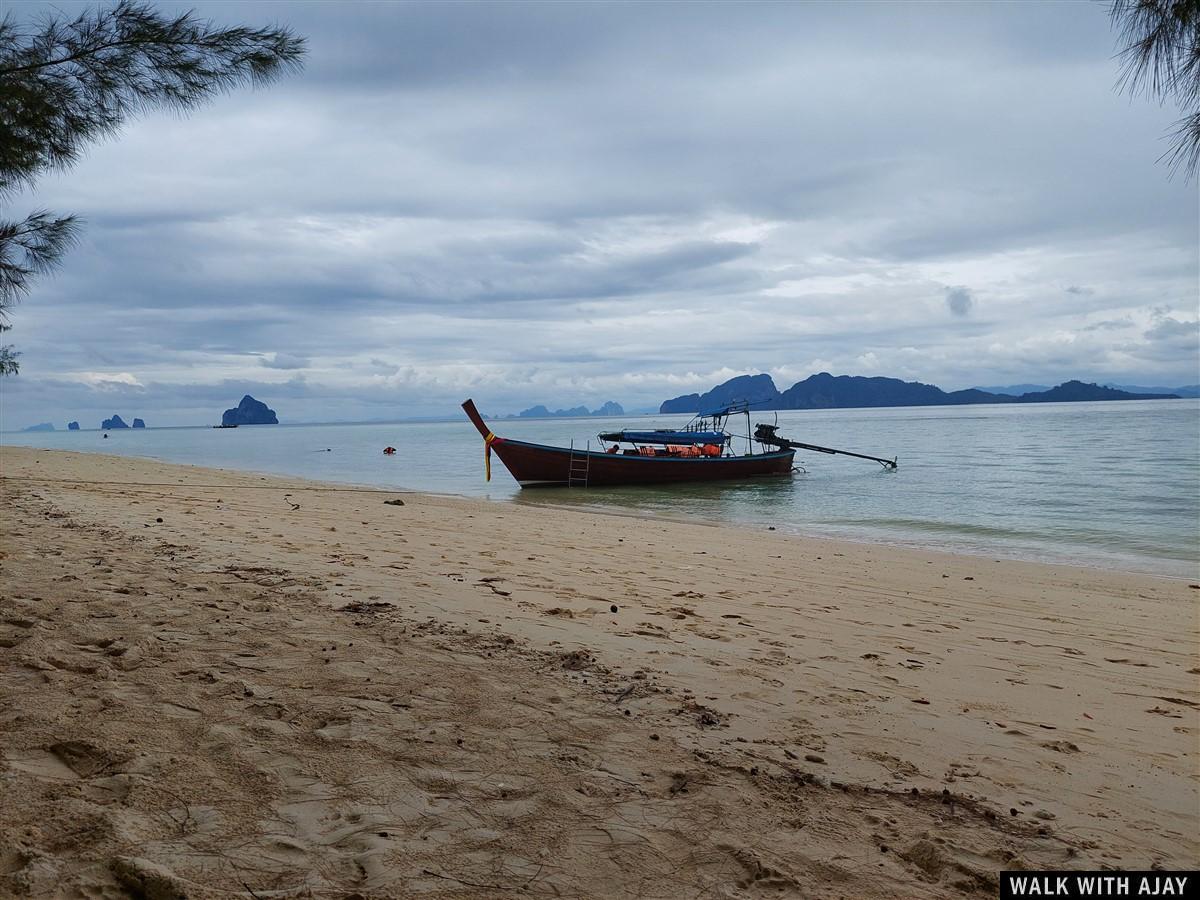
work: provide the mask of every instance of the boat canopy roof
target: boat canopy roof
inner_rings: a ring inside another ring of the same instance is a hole
[[[697,445],[708,444],[723,445],[729,441],[729,435],[718,431],[693,431],[661,430],[643,431],[623,430],[616,432],[606,432],[599,435],[600,440],[644,444],[658,444]]]
[[[735,400],[727,403],[698,410],[695,418],[723,418],[731,415],[746,413],[755,407],[768,405],[770,401],[766,398],[757,400]]]

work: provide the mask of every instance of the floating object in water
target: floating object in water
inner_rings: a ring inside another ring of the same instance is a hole
[[[384,448],[383,453],[386,455],[393,455],[397,452],[395,447],[388,446]]]

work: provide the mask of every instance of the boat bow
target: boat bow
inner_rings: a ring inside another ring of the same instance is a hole
[[[503,442],[487,426],[474,404],[472,399],[469,398],[461,405],[470,420],[480,433],[484,440],[485,477],[490,483],[491,477],[491,453],[493,444]]]

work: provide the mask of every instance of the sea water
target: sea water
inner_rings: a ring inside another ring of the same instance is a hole
[[[1200,570],[1200,400],[796,411],[751,414],[754,421],[779,422],[779,433],[794,440],[899,459],[899,468],[892,473],[873,462],[800,450],[795,458],[805,469],[789,477],[668,487],[521,490],[494,454],[492,482],[484,481],[483,441],[464,417],[442,422],[118,430],[105,440],[99,431],[3,434],[0,443],[139,456],[165,461],[391,488],[486,497],[530,507],[569,506],[620,514],[774,528],[778,531],[925,547],[950,551],[1107,567],[1196,578]],[[678,427],[688,416],[615,418],[491,420],[490,424],[502,436],[555,445],[600,448],[596,432],[624,427]],[[398,448],[394,457],[382,454],[385,445]]]

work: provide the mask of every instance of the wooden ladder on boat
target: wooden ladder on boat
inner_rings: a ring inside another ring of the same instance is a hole
[[[590,453],[585,451],[577,451],[571,443],[568,473],[568,487],[580,487],[587,488],[590,469]]]

